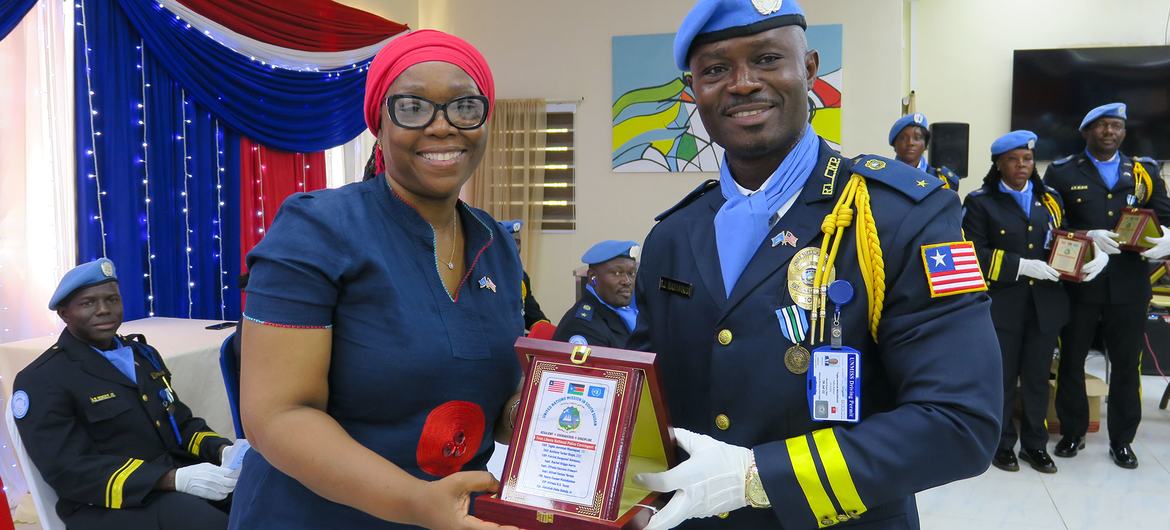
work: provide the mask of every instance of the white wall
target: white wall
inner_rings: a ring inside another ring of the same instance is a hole
[[[556,321],[571,304],[574,296],[570,271],[580,265],[579,257],[587,247],[602,239],[643,239],[653,224],[653,217],[673,204],[711,174],[652,174],[614,173],[610,170],[611,122],[611,38],[615,35],[673,33],[693,2],[684,0],[591,0],[583,3],[558,0],[512,0],[487,4],[470,0],[428,0],[419,2],[419,27],[441,29],[461,36],[478,47],[488,59],[495,74],[498,98],[536,97],[551,100],[582,100],[578,110],[576,129],[577,204],[578,228],[573,234],[544,234],[539,263],[527,264],[536,295],[546,313]],[[903,0],[843,0],[815,2],[803,1],[810,24],[844,23],[844,57],[845,65],[843,127],[844,149],[848,153],[867,151],[886,153],[889,149],[884,140],[890,124],[898,117],[902,83]]]
[[[961,183],[963,194],[979,187],[980,178],[989,166],[989,146],[994,139],[1010,130],[1012,67],[1013,50],[1080,47],[1154,45],[1166,44],[1166,24],[1170,9],[1168,0],[986,0],[911,0],[915,5],[915,33],[918,40],[911,44],[916,61],[918,110],[933,120],[971,123],[969,177]]]

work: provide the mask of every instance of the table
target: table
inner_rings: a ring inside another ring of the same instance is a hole
[[[124,322],[118,335],[143,334],[150,345],[158,350],[172,374],[172,384],[181,401],[188,405],[196,416],[202,417],[214,431],[234,440],[234,429],[226,392],[219,365],[220,344],[236,329],[206,330],[206,326],[223,322],[218,320],[204,320],[158,317]],[[5,407],[12,391],[11,384],[16,374],[56,342],[58,334],[0,344],[0,389]]]

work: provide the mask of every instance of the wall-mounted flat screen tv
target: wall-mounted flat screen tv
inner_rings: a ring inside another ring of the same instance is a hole
[[[1127,135],[1121,150],[1127,154],[1153,157],[1159,160],[1170,160],[1170,46],[1144,46],[1034,50],[1016,50],[1014,54],[1011,129],[1030,129],[1038,135],[1037,156],[1038,160],[1051,160],[1084,150],[1084,141],[1077,128],[1086,113],[1091,109],[1102,104],[1119,101],[1128,105]]]

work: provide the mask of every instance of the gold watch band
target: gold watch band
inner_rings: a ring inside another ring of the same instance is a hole
[[[745,488],[745,496],[749,506],[756,508],[771,508],[770,500],[768,498],[767,493],[763,486],[754,457],[754,452],[752,458],[747,474]]]

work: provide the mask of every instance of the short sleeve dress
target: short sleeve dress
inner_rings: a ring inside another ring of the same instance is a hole
[[[245,317],[268,325],[333,329],[327,412],[357,441],[416,477],[433,480],[460,470],[484,470],[493,449],[492,429],[507,399],[516,391],[520,374],[512,343],[523,333],[521,281],[522,270],[513,241],[487,213],[460,202],[457,209],[465,236],[468,271],[455,293],[449,293],[440,280],[432,227],[380,177],[334,189],[294,195],[286,200],[267,235],[246,258],[250,272]],[[321,498],[268,463],[260,452],[248,453],[234,496],[231,529],[407,528]],[[283,434],[293,437],[301,435],[294,430]]]

